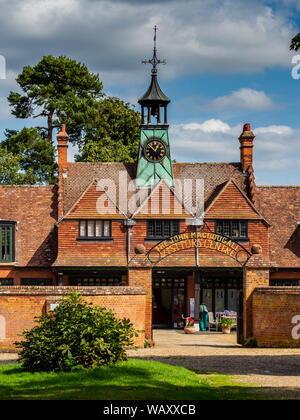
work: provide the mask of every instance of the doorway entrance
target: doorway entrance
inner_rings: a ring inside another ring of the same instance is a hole
[[[179,323],[182,322],[182,314],[186,315],[187,309],[187,277],[154,276],[153,279],[152,309],[153,319],[153,328],[177,328]]]
[[[224,269],[224,272],[214,273],[207,273],[203,272],[201,273],[200,288],[200,299],[207,307],[209,312],[218,313],[226,310],[236,312],[238,312],[239,306],[239,293],[242,289],[242,277],[241,272],[226,272]]]

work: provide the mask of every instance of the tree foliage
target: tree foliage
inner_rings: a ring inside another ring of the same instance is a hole
[[[28,128],[24,127],[21,131],[13,130],[5,130],[5,139],[1,144],[3,151],[5,150],[18,161],[18,168],[16,165],[16,172],[17,170],[22,173],[21,182],[24,178],[28,184],[35,184],[54,183],[55,181],[54,175],[56,170],[55,155],[55,149],[53,145],[48,142],[47,138],[43,138],[40,133],[36,128]]]
[[[0,147],[0,184],[16,185],[25,184],[34,184],[36,179],[34,173],[32,168],[26,173],[22,172],[20,160],[20,156],[7,151],[6,147]]]
[[[294,37],[292,38],[290,46],[290,50],[293,50],[298,51],[298,50],[300,47],[300,33],[299,33]]]
[[[116,319],[112,311],[86,302],[78,293],[69,293],[69,295],[61,299],[57,308],[47,314],[37,318],[38,325],[29,330],[23,332],[25,340],[15,343],[19,351],[19,359],[25,370],[32,372],[37,371],[66,371],[79,366],[88,368],[105,365],[111,365],[127,359],[126,348],[133,346],[133,337],[137,334],[129,320],[125,318],[121,320]]]
[[[12,110],[12,114],[19,118],[32,118],[42,117],[46,118],[46,125],[37,128],[44,131],[51,144],[53,140],[53,128],[61,122],[67,123],[66,119],[71,120],[79,117],[77,113],[85,112],[88,107],[93,105],[93,101],[103,97],[102,90],[103,86],[99,79],[99,75],[90,73],[85,65],[64,56],[56,57],[49,55],[44,57],[35,67],[27,66],[24,67],[22,73],[15,79],[22,90],[22,93],[14,92],[10,92],[8,100]],[[68,131],[72,132],[73,127],[70,126]]]
[[[135,161],[138,152],[139,136],[140,114],[133,109],[131,105],[116,97],[108,97],[98,102],[94,110],[96,112],[95,119],[85,126],[84,135],[79,144],[80,155],[75,156],[77,161],[82,161],[123,162],[131,162]]]
[[[6,130],[6,139],[1,144],[8,153],[13,153],[19,165],[15,165],[17,173],[19,168],[27,177],[28,183],[56,183],[55,173],[56,169],[55,158],[55,152],[53,148],[53,130],[62,123],[66,125],[70,143],[78,146],[79,152],[74,159],[78,161],[129,162],[135,161],[138,151],[140,114],[134,110],[131,104],[115,97],[106,97],[102,91],[103,87],[98,74],[91,73],[84,64],[79,63],[64,56],[56,57],[50,55],[44,57],[36,66],[24,66],[22,73],[15,79],[23,92],[10,92],[8,99],[12,114],[19,118],[46,118],[45,125],[29,129],[24,129],[20,132],[12,130]],[[31,171],[34,175],[29,177]]]

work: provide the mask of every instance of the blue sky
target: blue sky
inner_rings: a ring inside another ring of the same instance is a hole
[[[162,89],[172,100],[169,109],[170,132],[173,158],[180,162],[230,162],[239,160],[239,145],[238,138],[244,123],[250,123],[255,135],[254,164],[257,183],[263,185],[300,185],[300,81],[292,78],[292,57],[299,53],[289,51],[290,38],[300,31],[300,0],[265,1],[225,0],[167,0],[163,1],[109,0],[14,0],[8,2],[0,0],[1,9],[0,26],[0,54],[5,56],[7,64],[7,80],[0,80],[0,134],[6,128],[21,128],[25,125],[38,125],[38,121],[17,120],[10,116],[6,98],[9,90],[18,90],[14,80],[24,65],[35,65],[44,54],[65,55],[85,63],[91,71],[99,73],[106,93],[118,96],[135,104],[147,88],[150,80],[150,67],[140,64],[142,59],[151,58],[154,24],[159,27],[157,39],[159,56],[169,63],[159,69],[159,79]]]

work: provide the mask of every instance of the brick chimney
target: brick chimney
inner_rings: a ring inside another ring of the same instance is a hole
[[[58,159],[58,167],[64,169],[66,169],[67,165],[67,161],[68,141],[69,136],[66,132],[66,129],[65,124],[61,124],[61,129],[58,135],[57,134],[57,139]]]
[[[58,218],[61,218],[63,215],[63,177],[67,170],[67,162],[68,140],[69,136],[66,132],[65,124],[61,124],[61,129],[57,137],[58,160]]]
[[[253,166],[253,141],[255,137],[255,136],[251,130],[250,124],[245,124],[243,128],[243,132],[240,136],[239,138],[240,144],[240,163],[241,161],[243,171],[245,172],[249,169],[248,168]]]

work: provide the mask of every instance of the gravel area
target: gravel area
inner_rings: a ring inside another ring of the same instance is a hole
[[[159,361],[167,364],[182,366],[200,373],[216,373],[234,375],[236,382],[246,382],[261,387],[262,390],[278,392],[282,398],[295,398],[300,399],[300,349],[252,349],[244,348],[236,344],[236,334],[225,335],[221,333],[210,333],[186,334],[182,331],[172,330],[154,330],[154,336],[155,346],[147,349],[129,350],[129,357],[140,358]]]

